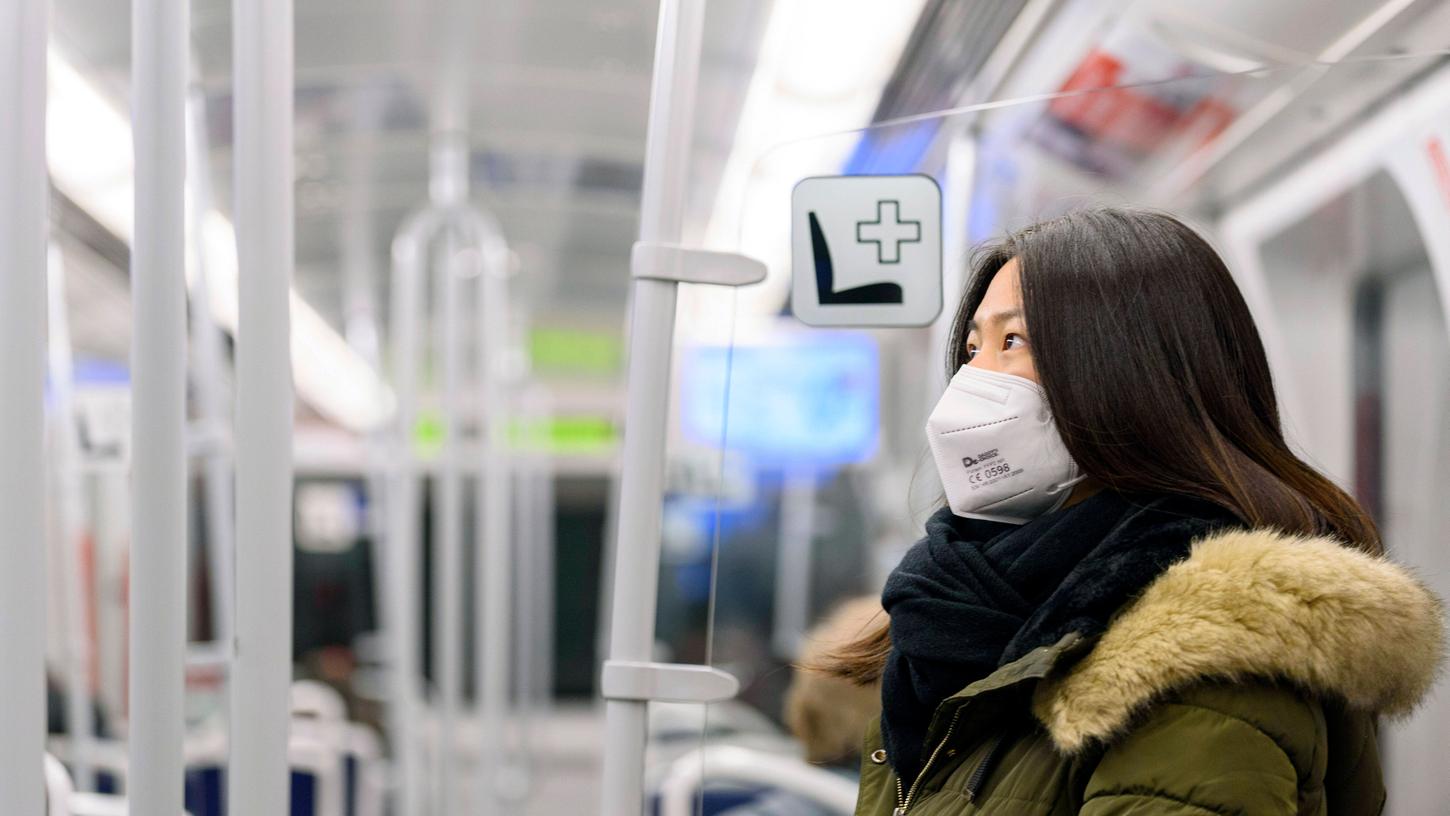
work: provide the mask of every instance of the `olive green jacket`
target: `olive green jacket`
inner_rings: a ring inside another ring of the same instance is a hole
[[[1263,530],[1220,533],[1196,543],[1189,558],[1171,567],[1117,614],[1100,638],[1067,635],[971,684],[939,705],[927,735],[927,767],[910,789],[901,787],[882,749],[878,722],[868,732],[857,814],[1064,816],[1271,816],[1301,814],[1357,816],[1381,812],[1385,797],[1376,745],[1376,714],[1406,715],[1430,688],[1445,654],[1443,613],[1439,600],[1403,568],[1321,538],[1295,538]]]

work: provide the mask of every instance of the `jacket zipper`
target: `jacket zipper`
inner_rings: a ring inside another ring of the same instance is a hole
[[[931,754],[909,789],[903,793],[903,786],[899,773],[896,780],[897,806],[892,816],[906,816],[914,796],[935,760],[950,740],[955,728],[962,709],[958,707],[954,713],[944,737]]]
[[[968,779],[965,792],[968,801],[974,801],[987,775],[1008,743],[1008,735],[1000,734],[994,740],[986,755]]]

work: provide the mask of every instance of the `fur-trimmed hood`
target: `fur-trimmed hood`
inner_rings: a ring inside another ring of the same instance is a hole
[[[796,668],[784,700],[784,718],[791,733],[801,742],[807,761],[814,763],[837,763],[861,751],[861,735],[870,721],[881,714],[880,690],[878,683],[865,686],[821,671]],[[877,597],[865,596],[846,600],[805,635],[797,667],[819,666],[833,652],[860,638],[885,614]]]
[[[1445,616],[1440,600],[1404,568],[1324,538],[1291,536],[1265,530],[1217,532],[1195,544],[1189,557],[1166,570],[1117,615],[1086,656],[1059,675],[1044,679],[1036,690],[1033,707],[1059,749],[1069,753],[1122,731],[1136,713],[1162,695],[1202,679],[1260,677],[1284,680],[1318,694],[1339,698],[1353,708],[1391,715],[1405,715],[1427,694],[1445,658]]]

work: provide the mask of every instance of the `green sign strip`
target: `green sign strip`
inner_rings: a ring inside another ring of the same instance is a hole
[[[510,421],[506,436],[511,450],[568,454],[607,452],[619,443],[619,432],[612,419],[607,417],[585,416],[568,416],[546,419],[516,418]],[[443,425],[438,415],[430,412],[420,416],[414,427],[413,443],[415,452],[420,458],[429,459],[436,457],[445,443]]]

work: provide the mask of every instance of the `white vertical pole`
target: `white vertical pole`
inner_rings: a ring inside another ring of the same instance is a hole
[[[495,813],[501,808],[500,789],[503,756],[500,749],[508,706],[510,646],[509,613],[511,605],[510,529],[511,491],[510,459],[507,449],[507,415],[502,366],[508,342],[507,257],[506,249],[491,222],[479,239],[482,269],[478,288],[478,368],[483,400],[482,462],[477,511],[481,516],[482,543],[480,557],[476,559],[475,584],[481,600],[475,605],[479,638],[476,659],[481,734],[480,761],[483,782],[482,813]]]
[[[293,0],[233,0],[235,80],[235,207],[239,270],[239,322],[236,356],[236,650],[231,681],[232,728],[228,784],[228,813],[271,816],[289,812],[288,736],[290,683],[292,674],[292,436],[294,398],[289,350],[289,290],[294,262],[293,223]]]
[[[533,543],[538,583],[535,611],[531,614],[536,619],[535,629],[542,643],[536,646],[537,664],[535,678],[540,722],[547,722],[553,703],[555,644],[555,603],[556,559],[554,465],[551,450],[538,451],[532,478],[536,485],[533,495],[534,507],[524,518],[532,519],[535,526]],[[539,411],[528,414],[541,422],[552,421],[554,413],[551,396],[544,390],[538,399]],[[548,443],[546,430],[541,434]]]
[[[439,470],[439,503],[435,516],[438,547],[435,565],[434,628],[432,635],[438,680],[437,755],[431,781],[437,810],[452,811],[457,800],[456,725],[461,699],[462,600],[460,566],[462,547],[462,466],[459,460],[462,364],[470,342],[491,343],[484,335],[461,331],[466,324],[462,280],[473,272],[462,265],[483,262],[485,270],[502,267],[506,251],[493,220],[467,208],[468,145],[461,129],[435,132],[431,159],[430,206],[406,220],[393,244],[392,338],[398,406],[389,484],[388,548],[395,559],[387,589],[394,674],[391,729],[398,768],[398,808],[408,815],[422,807],[424,781],[412,712],[421,700],[417,655],[410,638],[417,636],[417,473],[409,443],[416,414],[424,281],[430,242],[443,237],[435,278],[436,311],[444,325],[436,344],[443,367],[444,451]],[[493,324],[485,309],[505,306],[491,291],[487,270],[478,285],[478,326],[485,331]],[[478,350],[479,380],[486,392],[490,374],[485,352]],[[504,588],[495,594],[507,601],[507,529],[502,536]],[[478,646],[479,677],[485,673],[487,643]],[[492,753],[484,745],[482,774],[488,779]],[[489,692],[481,690],[483,718],[489,722]],[[483,571],[489,546],[486,542],[477,567]],[[487,481],[487,464],[482,469],[480,492]],[[506,658],[500,664],[506,694]],[[491,500],[486,493],[477,500],[480,507]],[[497,728],[484,727],[484,734],[497,733]],[[500,648],[507,650],[506,628]],[[481,678],[480,690],[491,682]]]
[[[192,253],[196,270],[192,280],[191,336],[198,417],[211,438],[203,455],[205,487],[206,532],[215,638],[223,655],[230,656],[233,644],[234,528],[232,473],[229,450],[230,431],[225,405],[223,374],[226,366],[223,331],[217,325],[211,309],[210,281],[204,229],[206,217],[212,208],[205,95],[199,86],[193,86],[188,96],[188,154]]]
[[[445,231],[435,262],[433,279],[437,314],[441,316],[436,335],[442,371],[441,419],[443,442],[437,474],[437,500],[433,511],[435,543],[433,566],[434,625],[432,630],[434,677],[437,692],[436,799],[438,813],[455,813],[457,794],[457,729],[462,687],[462,630],[463,494],[460,445],[459,396],[463,352],[459,301],[462,289],[458,266],[458,242],[452,229]]]
[[[545,645],[537,633],[538,560],[535,546],[537,539],[536,520],[532,515],[537,502],[538,484],[534,474],[535,450],[526,450],[515,460],[510,517],[510,557],[513,574],[512,633],[510,658],[512,662],[511,705],[514,713],[510,737],[506,742],[507,756],[501,767],[501,778],[497,788],[506,799],[521,799],[527,796],[535,699],[535,673],[538,667],[537,651]],[[538,421],[538,417],[524,408],[518,413],[530,424]]]
[[[338,231],[343,273],[343,293],[342,297],[344,333],[349,345],[380,375],[384,372],[375,293],[377,278],[371,185],[362,183],[352,192]],[[390,427],[373,428],[365,440],[366,507],[365,532],[370,543],[374,597],[382,604],[387,596],[387,516],[386,443]],[[377,131],[381,129],[386,100],[380,95],[366,95],[354,103],[356,147],[348,154],[343,175],[348,180],[364,180],[371,171]],[[381,627],[386,632],[386,620]]]
[[[517,733],[515,760],[510,763],[511,787],[525,796],[532,772],[533,754],[538,735],[547,722],[552,700],[554,631],[553,477],[549,430],[552,413],[550,395],[544,386],[535,384],[527,388],[520,401],[519,413],[529,424],[527,453],[518,461],[513,532],[516,585],[514,650]]]
[[[91,683],[93,650],[86,619],[89,586],[78,551],[84,531],[79,441],[75,407],[73,358],[66,309],[65,267],[59,246],[50,246],[48,270],[48,366],[52,404],[52,438],[54,454],[54,504],[58,521],[59,557],[55,566],[61,571],[64,656],[66,685],[66,729],[71,745],[70,769],[77,791],[94,791],[92,756],[95,728]]]
[[[186,638],[186,473],[185,156],[188,5],[180,0],[137,0],[133,6],[133,126],[135,150],[135,232],[131,257],[133,298],[132,529],[129,688],[130,699],[129,790],[132,811],[139,813],[176,813],[182,808],[184,663]]]
[[[677,283],[637,277],[633,279],[626,414],[613,589],[610,660],[649,661],[652,657],[657,596],[664,461]],[[641,206],[640,241],[677,244],[680,237],[705,0],[662,0],[656,49]],[[647,704],[643,701],[607,700],[601,813],[607,816],[638,816],[642,811]]]
[[[45,0],[19,0],[0,4],[0,110],[6,111],[6,124],[0,127],[0,255],[0,307],[6,312],[0,323],[0,497],[0,800],[8,812],[40,814],[44,807],[41,761],[45,737],[44,640],[45,623],[44,594],[43,391],[47,188],[45,142],[47,7]]]
[[[463,271],[460,267],[460,243],[457,227],[447,218],[442,224],[431,276],[435,297],[434,313],[439,319],[434,347],[442,368],[442,394],[441,415],[443,442],[436,482],[438,499],[434,506],[433,662],[438,704],[435,755],[435,809],[440,813],[455,812],[458,787],[457,738],[462,686],[462,604],[463,498],[459,392],[461,387],[463,354],[468,334],[460,332]],[[443,213],[466,204],[469,182],[467,137],[460,129],[434,133],[430,161],[430,197],[433,206]],[[420,246],[426,255],[428,244]]]
[[[388,554],[385,628],[390,658],[389,736],[396,775],[396,812],[402,816],[422,816],[424,789],[416,715],[419,701],[418,600],[421,554],[418,547],[418,478],[411,448],[411,433],[416,420],[419,341],[422,304],[425,220],[416,218],[405,225],[393,245],[394,273],[390,289],[391,313],[389,328],[391,335],[393,380],[397,396],[396,425],[389,461],[386,547]]]
[[[815,525],[816,488],[813,473],[794,470],[787,472],[783,481],[780,503],[780,522],[777,550],[774,605],[773,646],[778,656],[792,660],[798,657],[800,647],[809,623],[813,541]]]

